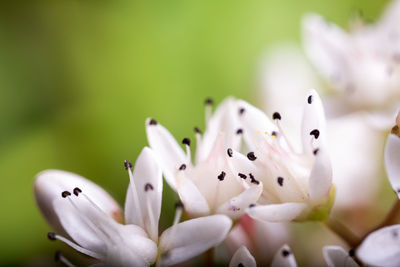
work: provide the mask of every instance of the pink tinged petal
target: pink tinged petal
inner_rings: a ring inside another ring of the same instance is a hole
[[[98,204],[104,212],[118,221],[122,221],[123,218],[122,211],[118,203],[104,190],[99,186],[92,182],[76,174],[59,170],[45,170],[37,175],[34,186],[34,192],[36,201],[41,211],[47,220],[56,231],[60,233],[65,233],[61,226],[52,204],[55,199],[61,199],[61,193],[66,190],[71,191],[76,187],[85,188],[86,193],[92,196],[93,201]]]
[[[399,198],[400,198],[400,137],[394,134],[390,134],[387,140],[386,146],[385,149],[385,155],[384,159],[385,161],[385,165],[388,177],[394,191],[395,191]]]
[[[243,127],[243,132],[246,143],[248,147],[252,150],[256,150],[256,144],[261,142],[265,137],[265,133],[270,134],[274,131],[278,132],[278,128],[272,122],[265,114],[265,113],[253,106],[246,102],[242,100],[238,100],[237,105],[238,109],[242,109],[243,113],[239,116],[239,120]]]
[[[293,253],[288,245],[284,245],[278,250],[274,257],[272,262],[271,267],[297,267],[296,259],[295,258]]]
[[[194,216],[202,216],[206,215],[210,213],[210,208],[205,198],[193,182],[187,177],[183,173],[177,175],[177,192],[181,200],[184,205],[185,210],[189,215]]]
[[[225,239],[232,225],[232,221],[225,215],[214,215],[190,220],[180,223],[169,228],[162,233],[159,244],[159,251],[161,252],[160,265],[173,265],[187,260],[198,255],[219,244]]]
[[[332,183],[332,171],[331,162],[328,154],[325,148],[321,147],[315,151],[315,161],[309,177],[309,196],[311,201],[316,201],[325,197],[329,197],[329,193]]]
[[[217,138],[222,132],[226,138],[224,138],[224,146],[231,147],[235,149],[239,149],[240,142],[237,141],[241,139],[235,138],[236,131],[239,127],[239,124],[237,116],[238,112],[236,108],[235,101],[232,97],[229,97],[221,103],[208,122],[207,127],[202,137],[201,144],[197,146],[196,153],[196,163],[206,160],[212,152],[214,146]]]
[[[329,267],[358,267],[359,265],[355,262],[353,258],[349,256],[349,255],[344,249],[339,246],[325,246],[323,249],[323,255],[325,260]]]
[[[256,262],[254,258],[249,251],[245,246],[241,246],[235,253],[231,259],[230,264],[229,262],[229,267],[236,267],[240,266],[247,267],[255,267],[257,266]]]
[[[143,228],[149,235],[152,240],[157,241],[158,239],[158,223],[161,210],[162,192],[163,188],[162,177],[162,173],[160,168],[156,161],[153,151],[149,148],[145,147],[140,154],[135,164],[133,173],[134,189],[131,184],[128,189],[125,207],[125,218],[127,224],[134,224]],[[138,194],[136,199],[139,201],[136,206],[134,193]],[[140,207],[140,212],[136,210],[136,207]]]
[[[276,204],[262,205],[258,206],[250,207],[246,210],[247,214],[254,219],[262,221],[273,222],[285,222],[293,220],[297,217],[307,208],[307,204],[301,203],[290,202],[288,203]]]
[[[252,186],[237,196],[232,198],[223,204],[217,209],[217,213],[224,214],[228,216],[232,219],[238,219],[244,213],[246,209],[250,204],[255,203],[261,195],[263,188],[261,183],[256,186]]]
[[[382,228],[372,233],[364,240],[356,251],[356,255],[364,264],[376,266],[400,266],[400,224],[395,225]]]
[[[176,186],[175,175],[176,172],[183,163],[189,164],[185,161],[187,161],[186,155],[174,138],[168,130],[158,123],[151,119],[146,119],[146,130],[148,141],[150,146],[153,150],[162,168],[163,173],[168,184],[175,190]]]
[[[304,153],[312,155],[314,150],[322,145],[324,146],[326,141],[326,123],[325,118],[324,111],[321,100],[318,94],[315,90],[311,90],[311,92],[307,96],[305,100],[301,131],[303,148]]]

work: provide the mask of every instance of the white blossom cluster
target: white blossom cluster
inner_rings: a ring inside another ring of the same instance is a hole
[[[378,227],[358,239],[333,223],[331,211],[345,194],[347,182],[363,183],[362,168],[368,168],[364,159],[370,160],[372,165],[379,159],[366,158],[364,150],[350,149],[345,141],[335,142],[334,124],[347,134],[354,125],[359,129],[354,139],[369,140],[364,145],[376,144],[367,129],[374,127],[387,136],[384,158],[387,175],[395,193],[400,197],[400,115],[396,115],[400,107],[400,27],[397,22],[400,11],[400,1],[395,1],[380,21],[372,25],[359,25],[348,32],[326,21],[319,15],[306,15],[303,22],[305,50],[315,67],[335,91],[334,96],[322,100],[316,90],[300,93],[304,83],[292,82],[289,74],[286,78],[273,63],[264,74],[269,100],[275,102],[265,109],[274,109],[270,116],[245,101],[228,97],[213,111],[213,100],[206,99],[206,124],[204,132],[195,127],[195,147],[190,138],[184,138],[180,145],[167,129],[154,119],[147,119],[145,125],[149,147],[144,147],[134,165],[125,160],[124,165],[128,173],[129,180],[124,209],[102,188],[77,174],[59,170],[45,170],[37,175],[35,183],[35,197],[40,210],[56,232],[48,234],[49,239],[62,241],[79,252],[97,260],[93,266],[167,266],[185,262],[202,253],[212,257],[211,250],[223,242],[227,246],[235,244],[238,248],[231,258],[229,266],[256,266],[256,261],[246,246],[253,241],[268,249],[266,240],[256,241],[255,224],[261,222],[264,227],[270,223],[317,221],[324,222],[351,247],[349,253],[339,246],[325,246],[320,250],[328,266],[400,266],[400,225],[390,216]],[[179,197],[172,226],[159,234],[159,222],[162,202],[163,178]],[[271,261],[271,266],[297,266],[295,255],[283,240]],[[57,259],[69,266],[74,265],[61,254],[57,254]],[[399,201],[396,197],[393,214],[400,208]],[[357,192],[352,192],[351,201],[357,203]],[[350,153],[352,162],[347,162],[345,153]],[[187,219],[180,222],[183,213]],[[393,127],[388,137],[387,130]]]

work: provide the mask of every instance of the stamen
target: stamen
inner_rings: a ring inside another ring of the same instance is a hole
[[[153,184],[147,183],[146,183],[144,187],[144,191],[147,192],[149,190],[153,191],[154,189],[152,185]]]
[[[218,174],[218,180],[223,181],[226,175],[226,174],[223,170],[220,174],[219,176]]]
[[[252,183],[258,185],[260,182],[259,181],[255,179],[254,175],[251,173],[249,173],[250,181]]]
[[[318,138],[320,134],[319,130],[317,129],[315,129],[311,131],[310,134],[311,135],[313,135],[315,139],[319,139]]]
[[[208,122],[211,117],[212,110],[212,106],[214,102],[213,101],[211,98],[207,98],[205,101],[205,106],[206,104],[205,111],[205,117],[206,125],[208,125]]]
[[[204,103],[206,104],[204,105],[213,105],[214,102],[212,98],[206,98]]]
[[[355,252],[354,248],[351,248],[348,252],[348,253],[350,257],[354,257],[355,256]]]
[[[180,171],[182,171],[186,169],[186,164],[182,164],[179,168]]]
[[[247,158],[251,161],[255,161],[257,158],[254,153],[255,152],[250,152],[247,154]]]
[[[240,109],[239,107],[239,115],[243,115],[245,111],[245,108],[241,107]]]
[[[129,167],[128,172],[129,177],[130,181],[130,184],[132,188],[134,200],[135,208],[137,212],[139,219],[145,226],[144,221],[141,209],[139,205],[139,200],[137,191],[135,183],[134,183],[132,170]]]
[[[78,196],[80,192],[81,194],[82,190],[80,188],[76,187],[76,189],[75,187],[73,191],[74,195]]]
[[[282,256],[285,257],[289,256],[291,253],[288,249],[283,249],[282,252]]]
[[[63,191],[61,194],[62,197],[65,198],[72,195],[71,194],[69,191]]]
[[[189,138],[185,138],[182,140],[182,144],[189,146],[190,146],[191,142]]]
[[[233,152],[231,148],[228,148],[227,151],[228,156],[231,157],[233,156]]]
[[[274,112],[273,115],[273,120],[281,120],[281,117],[280,113],[276,112]]]
[[[191,161],[191,156],[190,143],[191,143],[189,138],[185,138],[182,140],[182,144],[184,144],[186,148],[187,160],[188,165]]]
[[[284,186],[283,185],[284,178],[280,177],[277,178],[277,182],[280,186]]]
[[[313,98],[311,94],[310,96],[308,96],[307,100],[308,104],[311,104],[313,100]]]
[[[60,251],[56,251],[54,258],[55,261],[57,262],[61,262],[65,265],[69,267],[75,267],[75,265],[71,263],[68,259],[64,257],[62,253]]]
[[[150,234],[150,238],[155,241],[156,240],[158,239],[157,235],[157,231],[152,231],[155,230],[156,230],[156,222],[154,216],[154,214],[151,203],[150,194],[146,194],[146,201],[147,211],[149,219],[150,229],[151,229]],[[145,186],[145,191],[147,191],[148,189],[146,190],[146,187],[151,187],[151,190],[153,190],[153,186],[149,183],[148,182]],[[144,221],[144,217],[143,219],[143,225],[147,225],[146,224]]]
[[[194,130],[196,134],[202,134],[201,130],[197,127],[194,127]]]
[[[251,204],[250,203],[249,208],[252,208],[256,206],[255,204]]]
[[[272,131],[271,134],[272,137],[277,137],[278,133],[276,131]]]
[[[126,160],[124,162],[124,166],[126,170],[133,168],[132,167],[132,166],[131,162],[130,162]]]
[[[314,155],[317,155],[319,151],[319,149],[317,147],[313,152]]]
[[[275,117],[275,116],[279,117],[276,119],[274,118],[276,124],[280,133],[288,147],[289,150],[294,154],[296,154],[295,150],[294,150],[292,145],[291,143],[285,134],[285,133],[282,128],[280,124],[281,116],[279,113],[275,112],[273,116]],[[272,131],[271,136],[276,138],[277,134],[274,134],[274,136]]]
[[[149,124],[149,125],[153,125],[153,126],[158,124],[156,120],[154,119],[150,119]]]
[[[238,173],[238,176],[243,179],[246,179],[248,177],[246,175],[242,173]]]
[[[236,133],[237,135],[242,134],[243,134],[243,129],[239,128],[240,129],[237,129]]]
[[[87,255],[97,259],[101,259],[102,257],[101,255],[97,253],[82,247],[66,238],[62,236],[58,235],[54,233],[50,233],[49,232],[48,236],[50,239],[50,235],[49,234],[53,234],[51,235],[53,239],[50,240],[58,240],[66,244],[79,252]]]

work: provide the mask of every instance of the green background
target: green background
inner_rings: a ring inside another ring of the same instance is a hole
[[[123,166],[123,160],[135,160],[146,141],[144,123],[146,117],[154,117],[169,129],[179,139],[186,136],[193,137],[193,125],[204,129],[204,113],[203,100],[210,95],[218,102],[230,94],[257,104],[257,68],[260,58],[271,45],[281,41],[300,41],[300,18],[307,12],[317,12],[342,26],[347,25],[349,17],[361,10],[366,19],[375,19],[387,1],[367,0],[316,0],[298,1],[294,0],[234,1],[148,1],[35,1],[2,3],[0,9],[0,200],[1,206],[0,235],[0,265],[40,265],[43,259],[51,259],[58,245],[47,240],[46,234],[50,229],[35,206],[32,189],[35,174],[44,169],[55,168],[72,171],[89,178],[101,185],[123,205],[128,178]],[[176,196],[169,192],[164,200],[163,226],[170,223],[173,202],[167,200]]]

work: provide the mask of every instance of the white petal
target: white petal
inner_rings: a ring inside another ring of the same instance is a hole
[[[369,265],[378,266],[400,266],[400,224],[391,226],[385,227],[370,234],[362,243],[356,252],[356,256],[364,263]]]
[[[163,232],[160,238],[159,249],[163,255],[160,260],[160,265],[171,265],[179,263],[198,255],[222,242],[225,238],[231,228],[232,222],[226,215],[214,215],[213,216],[203,217],[186,221],[178,224],[169,228]]]
[[[387,141],[385,149],[385,165],[388,177],[392,187],[400,199],[400,137],[394,134],[390,134]]]
[[[344,249],[339,246],[325,246],[323,249],[323,255],[325,260],[329,267],[357,267],[359,266],[349,255]]]
[[[275,255],[271,265],[271,267],[297,267],[296,259],[295,258],[289,246],[288,245],[284,245],[279,249]]]
[[[301,132],[302,132],[302,139],[303,149],[304,153],[311,154],[313,153],[314,149],[320,147],[321,145],[325,145],[326,135],[326,124],[324,112],[321,100],[318,94],[314,89],[310,92],[305,100],[304,109]],[[318,130],[319,134],[318,138],[314,138],[310,133],[314,130]]]
[[[191,216],[197,217],[198,216],[203,216],[209,214],[210,208],[205,198],[193,182],[187,177],[186,177],[184,173],[179,173],[177,176],[177,192],[181,200],[184,205],[185,211]],[[186,171],[181,171],[184,172]]]
[[[239,116],[239,120],[243,126],[243,131],[244,137],[246,141],[247,146],[252,150],[256,150],[256,144],[265,138],[265,133],[271,134],[272,130],[278,132],[276,125],[272,123],[272,122],[265,114],[265,113],[253,106],[246,102],[242,100],[238,100],[237,105],[238,109],[244,109],[243,114]]]
[[[186,163],[186,156],[182,149],[168,130],[158,123],[154,124],[150,124],[151,119],[146,119],[146,130],[148,141],[150,146],[153,150],[162,167],[163,172],[166,180],[171,187],[175,190],[176,187],[175,174],[181,164]]]
[[[162,173],[160,168],[156,161],[153,151],[149,147],[144,147],[135,164],[133,174],[133,178],[135,186],[135,189],[134,189],[130,183],[128,190],[125,206],[125,218],[127,224],[135,224],[146,230],[152,240],[157,241],[158,239],[158,223],[161,210],[162,192],[163,188],[162,179]],[[139,203],[135,204],[134,190],[136,189],[137,197]],[[140,206],[140,211],[135,209]]]
[[[332,183],[332,169],[330,159],[325,148],[321,146],[316,152],[315,158],[316,158],[312,169],[310,174],[309,183],[309,195],[311,201],[316,201],[325,197],[329,197],[329,193]]]
[[[248,206],[253,203],[256,203],[262,192],[263,188],[262,184],[260,184],[256,186],[253,186],[249,188],[237,196],[232,198],[226,202],[217,209],[217,213],[226,215],[233,219],[238,219],[245,211]]]
[[[87,192],[104,212],[118,221],[122,221],[123,218],[122,211],[118,203],[104,190],[99,186],[92,182],[76,174],[59,170],[45,170],[37,175],[35,181],[34,190],[36,201],[40,209],[47,220],[56,231],[60,233],[65,233],[56,215],[52,204],[55,199],[61,199],[61,193],[66,190],[71,191],[76,187],[83,189]]]
[[[236,131],[239,127],[239,123],[237,117],[238,111],[236,107],[236,101],[231,97],[229,97],[221,103],[208,122],[207,127],[204,133],[201,141],[201,145],[198,145],[196,152],[196,163],[206,160],[213,149],[215,143],[218,136],[222,131],[226,137],[224,146],[231,147],[235,149],[239,149],[238,145],[241,143],[237,142],[233,142],[238,138],[234,138]]]
[[[281,222],[290,221],[294,219],[301,214],[303,210],[307,208],[306,204],[302,203],[288,202],[290,203],[275,204],[263,205],[252,207],[247,209],[247,214],[251,217],[258,220],[262,221],[273,222]]]
[[[229,262],[229,267],[236,267],[240,266],[247,267],[253,267],[257,266],[256,262],[254,258],[245,246],[241,246],[235,253],[231,259],[230,264]]]

